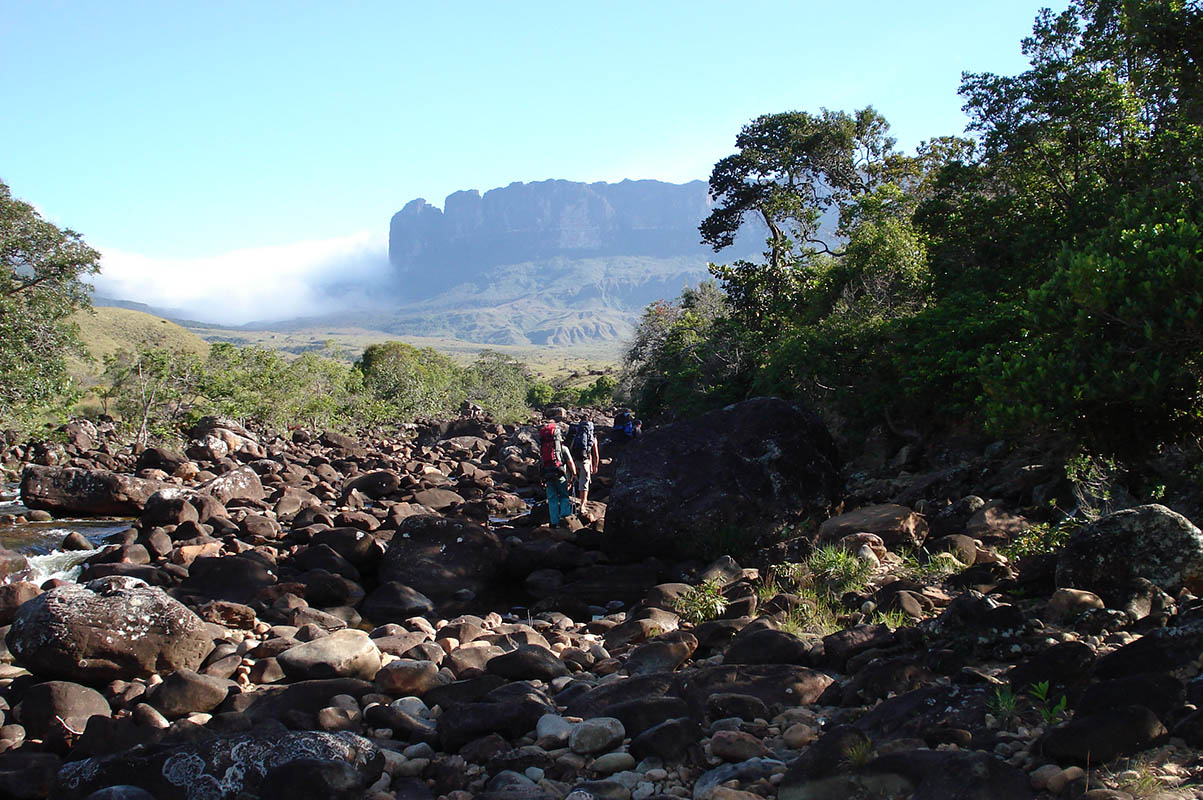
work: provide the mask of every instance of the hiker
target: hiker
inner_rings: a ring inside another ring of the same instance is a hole
[[[550,421],[539,429],[540,449],[551,527],[560,526],[562,520],[573,513],[569,485],[569,480],[575,480],[577,472],[575,464],[570,453],[564,446],[560,429],[555,421]]]
[[[628,442],[641,435],[642,422],[636,419],[633,413],[628,410],[621,410],[616,415],[612,430],[612,441],[619,442]]]
[[[578,466],[576,488],[582,514],[587,511],[588,495],[592,477],[598,470],[600,458],[598,445],[593,421],[582,418],[570,427],[569,438],[569,452],[576,459]]]

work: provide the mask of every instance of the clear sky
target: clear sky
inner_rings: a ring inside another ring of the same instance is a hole
[[[440,205],[450,191],[553,178],[588,181],[654,178],[677,182],[706,178],[714,162],[731,151],[739,127],[762,112],[877,107],[907,150],[929,136],[963,132],[958,89],[962,70],[1013,73],[1025,68],[1019,47],[1042,3],[1027,0],[898,2],[646,0],[642,2],[278,2],[274,0],[183,2],[0,0],[0,179],[54,222],[77,230],[106,254],[105,271],[131,292],[140,278],[158,272],[159,292],[181,291],[184,277],[214,264],[212,275],[287,274],[328,268],[342,251],[379,256],[390,216],[416,196]]]

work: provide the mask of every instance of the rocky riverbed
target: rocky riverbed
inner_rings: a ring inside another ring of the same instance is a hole
[[[20,468],[24,505],[50,516],[129,515],[129,522],[102,547],[80,535],[62,542],[84,558],[77,580],[31,581],[27,556],[0,550],[0,796],[19,798],[665,798],[1055,798],[1194,797],[1202,765],[1203,535],[1192,522],[1161,505],[1141,506],[1103,517],[1077,531],[1067,543],[1008,560],[1062,488],[1059,473],[1000,445],[923,456],[904,450],[842,468],[830,436],[805,412],[763,398],[731,407],[696,424],[661,429],[625,447],[606,444],[590,504],[563,529],[546,525],[533,426],[501,426],[475,416],[418,426],[393,439],[353,438],[333,433],[263,438],[223,420],[202,420],[182,451],[130,448],[87,423],[68,425],[64,443],[10,446],[4,462]],[[825,599],[814,592],[816,547],[864,578]]]

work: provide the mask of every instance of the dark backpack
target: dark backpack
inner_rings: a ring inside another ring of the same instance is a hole
[[[582,458],[590,456],[594,440],[594,425],[592,421],[582,420],[571,424],[569,436],[569,449],[572,454]]]
[[[557,424],[553,422],[544,425],[539,429],[540,451],[543,470],[544,475],[548,477],[559,477],[565,474],[564,465],[560,457],[560,449],[562,445],[560,432]]]

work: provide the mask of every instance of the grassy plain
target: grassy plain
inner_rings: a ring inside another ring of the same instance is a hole
[[[550,381],[563,380],[573,385],[617,368],[621,360],[622,343],[611,341],[566,346],[514,345],[491,345],[451,338],[406,336],[365,328],[319,326],[298,328],[286,331],[227,328],[189,323],[185,327],[153,315],[125,308],[97,307],[94,314],[81,314],[76,318],[95,363],[73,365],[95,376],[104,356],[120,349],[134,349],[141,343],[205,354],[210,342],[230,342],[238,345],[268,347],[293,355],[314,351],[349,361],[356,360],[368,345],[398,339],[416,347],[430,347],[464,363],[470,362],[483,350],[497,351],[526,362],[537,376]]]

